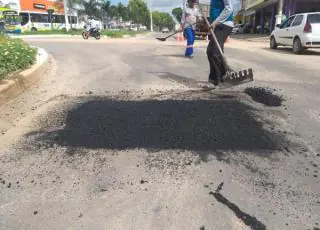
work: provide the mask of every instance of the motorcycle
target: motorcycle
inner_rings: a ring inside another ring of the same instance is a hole
[[[88,31],[84,31],[82,34],[82,36],[85,40],[89,38],[89,37],[93,37],[97,40],[99,40],[101,37],[100,29],[98,28],[93,28]],[[86,25],[85,28],[86,30]]]

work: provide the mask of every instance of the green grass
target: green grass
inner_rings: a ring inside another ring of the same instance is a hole
[[[125,30],[105,30],[101,33],[104,35],[112,38],[121,38],[126,35],[132,36],[136,36],[136,35],[145,33],[146,32],[142,32],[138,31],[140,32]]]
[[[81,35],[84,30],[71,30],[67,32],[62,30],[47,30],[49,31],[25,32],[21,35]],[[132,36],[136,36],[138,34],[142,34],[147,32],[142,31],[144,32],[138,31],[140,32],[125,30],[103,30],[102,33],[102,35],[107,36],[113,38],[121,38],[126,35]]]
[[[62,34],[71,35],[81,35],[82,31],[83,30],[71,30],[67,32],[63,30],[48,30],[44,31],[34,31],[36,32],[30,31],[26,31],[21,34],[24,35],[61,35],[59,34],[64,35]]]
[[[0,80],[2,80],[8,76],[12,72],[25,69],[29,67],[36,62],[36,54],[37,53],[36,49],[31,47],[26,43],[20,39],[12,39],[0,34]]]

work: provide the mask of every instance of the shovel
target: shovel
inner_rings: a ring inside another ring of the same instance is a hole
[[[183,32],[181,31],[177,30],[179,31],[177,31],[172,34],[168,36],[163,38],[157,37],[156,39],[160,41],[165,41],[169,38],[180,32]]]
[[[210,32],[217,46],[222,58],[223,64],[227,67],[226,80],[228,80],[230,79],[233,85],[236,85],[246,83],[252,81],[253,81],[253,72],[252,68],[247,69],[243,70],[237,72],[232,70],[228,64],[227,60],[221,48],[219,43],[211,26],[207,18],[204,16],[206,23],[210,29]]]
[[[168,36],[163,38],[157,37],[155,38],[160,41],[165,41],[169,38],[180,32],[183,32],[183,30],[179,30],[177,31],[172,34]],[[198,23],[195,23],[190,26],[192,26]]]

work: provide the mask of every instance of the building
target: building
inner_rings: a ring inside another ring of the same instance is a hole
[[[20,11],[24,11],[40,13],[48,13],[46,12],[50,9],[53,9],[55,13],[62,14],[64,14],[64,7],[62,2],[58,0],[20,0]]]
[[[289,17],[294,14],[299,13],[316,11],[320,11],[320,0],[242,0],[242,9],[240,13],[243,17],[243,22],[252,25],[253,32],[262,33],[268,32],[272,31],[276,24],[280,24],[285,19]]]
[[[18,0],[0,0],[0,7],[5,7],[9,8],[13,10],[17,10],[17,12],[20,8],[20,1]]]

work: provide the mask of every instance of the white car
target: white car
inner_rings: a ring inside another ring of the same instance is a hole
[[[311,13],[307,13],[297,14],[290,17],[284,22],[280,25],[277,25],[273,31],[270,37],[270,49],[276,49],[279,45],[286,46],[292,46],[294,54],[299,54],[303,52],[306,48],[320,48],[320,12],[315,12]]]
[[[238,24],[237,26],[236,24],[232,30],[232,34],[242,34],[243,32],[244,25],[242,25]]]
[[[165,27],[162,29],[162,33],[169,33],[169,29],[166,27]]]

